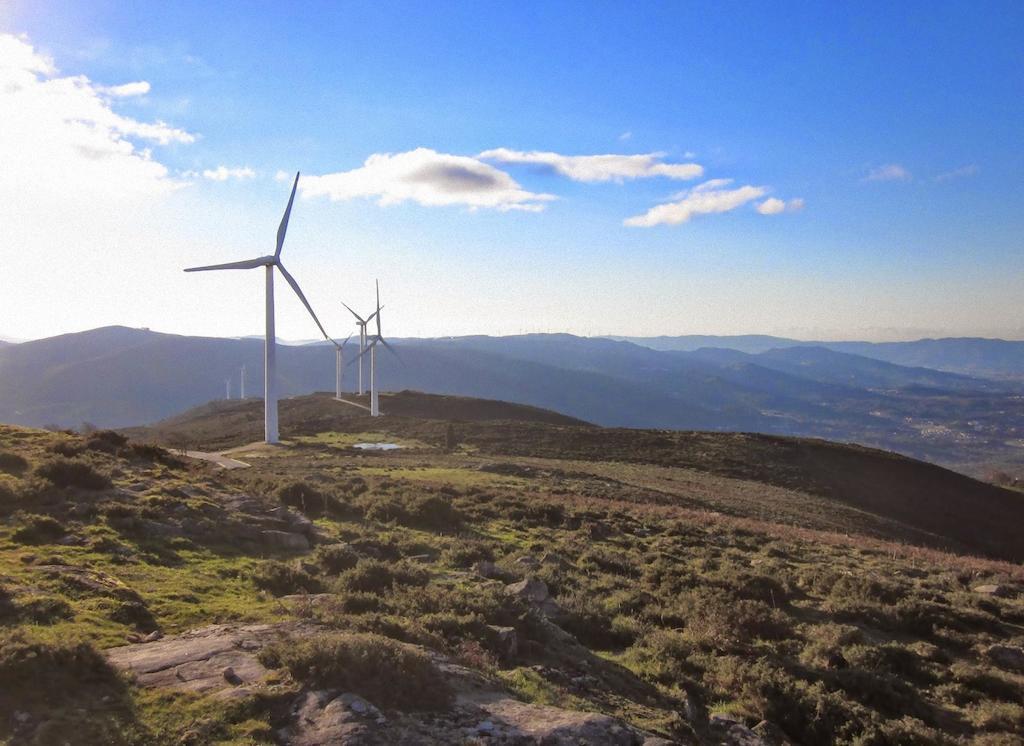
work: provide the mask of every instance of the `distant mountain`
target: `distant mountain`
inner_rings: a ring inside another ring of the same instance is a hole
[[[673,337],[608,337],[620,341],[627,341],[657,350],[695,351],[702,348],[718,348],[756,354],[770,350],[795,347],[820,347],[870,358],[904,366],[921,367],[979,377],[1024,381],[1024,342],[981,338],[956,338],[926,339],[904,342],[820,341],[816,342],[761,335],[717,336],[685,335]]]
[[[795,346],[752,353],[719,349],[663,351],[625,341],[558,334],[393,340],[402,360],[380,352],[380,389],[478,397],[541,407],[604,426],[746,431],[818,437],[881,447],[967,470],[998,464],[1024,462],[1024,450],[1014,445],[1024,437],[1024,419],[1014,385],[934,370],[906,367],[820,347]],[[231,379],[233,396],[238,396],[240,368],[246,366],[248,396],[262,396],[263,346],[261,340],[190,337],[122,327],[106,328],[0,347],[0,421],[18,424],[76,426],[86,421],[105,428],[147,424],[224,396],[226,377]],[[282,345],[279,349],[280,394],[290,396],[334,388],[334,353],[328,344]],[[355,367],[345,373],[345,390],[355,387]]]

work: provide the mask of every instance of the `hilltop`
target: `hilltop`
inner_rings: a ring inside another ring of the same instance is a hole
[[[940,547],[1021,559],[1021,540],[996,525],[1022,526],[1020,496],[891,454],[819,441],[753,435],[604,429],[519,405],[405,393],[383,398],[381,419],[322,395],[282,401],[282,446],[251,444],[261,402],[211,404],[128,439],[110,431],[83,436],[0,425],[0,712],[0,739],[20,743],[201,744],[323,743],[688,744],[1014,743],[1024,734],[1024,575],[1019,564],[927,548]],[[201,448],[224,448],[246,467],[227,470],[143,442],[184,436]],[[393,451],[361,451],[354,444],[377,441],[401,446]]]

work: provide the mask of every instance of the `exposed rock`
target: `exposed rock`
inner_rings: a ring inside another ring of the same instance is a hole
[[[793,743],[778,726],[766,720],[763,720],[753,727],[752,731],[764,740],[763,741],[771,746],[793,746]]]
[[[770,742],[738,720],[729,715],[715,714],[710,717],[708,729],[716,744],[723,746],[773,746]]]
[[[547,586],[543,581],[533,578],[528,578],[519,582],[506,585],[506,593],[519,598],[538,609],[542,615],[550,618],[559,616],[562,610],[554,600],[550,598]]]
[[[292,706],[292,723],[279,733],[282,741],[295,746],[319,746],[329,744],[344,744],[354,746],[366,746],[390,743],[379,730],[386,721],[377,708],[357,695],[318,690],[302,693]]]
[[[525,555],[514,560],[514,564],[521,567],[531,570],[536,570],[541,566],[541,562],[535,557],[529,555]]]
[[[302,625],[295,623],[243,625],[214,625],[147,643],[138,643],[113,648],[105,651],[108,660],[116,667],[134,675],[136,683],[144,687],[160,687],[199,692],[216,692],[241,684],[253,685],[261,682],[268,672],[257,659],[256,654],[266,644],[276,639],[283,633],[302,629]],[[233,675],[229,681],[225,671],[230,668]]]
[[[494,735],[503,737],[509,742],[529,742],[553,746],[641,746],[645,739],[644,735],[609,716],[593,713],[573,711],[548,706],[528,704],[507,697],[481,704],[481,709],[488,714],[495,725]]]
[[[985,649],[984,654],[996,665],[1004,669],[1024,673],[1024,648],[1001,644],[994,644]]]
[[[986,584],[974,587],[973,591],[980,594],[1005,598],[1011,597],[1015,595],[1013,589],[1008,586],[1000,584]]]
[[[307,537],[301,534],[275,530],[263,530],[260,535],[263,542],[272,548],[293,551],[308,551],[310,548],[310,543]]]
[[[518,651],[518,636],[514,627],[508,627],[488,625],[488,630],[492,636],[500,657],[505,662],[510,662],[516,658]]]

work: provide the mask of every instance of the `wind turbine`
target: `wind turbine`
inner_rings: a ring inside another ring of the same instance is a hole
[[[296,281],[281,263],[280,257],[299,178],[297,172],[287,206],[278,229],[275,253],[253,259],[216,265],[187,268],[185,272],[220,270],[244,270],[265,267],[265,322],[266,326],[265,339],[265,442],[269,444],[279,443],[278,414],[276,384],[276,348],[273,280],[276,267],[304,305],[325,338],[331,340]]]
[[[245,391],[246,377],[246,369],[245,365],[242,365],[240,371],[240,394],[239,398],[243,401],[246,397]]]
[[[376,383],[376,344],[381,344],[397,357],[395,350],[382,336],[380,314],[381,308],[379,294],[379,281],[376,281],[376,310],[370,319],[376,318],[376,325],[377,333],[368,339],[368,349],[370,356],[370,413],[372,417],[380,416],[377,386]]]
[[[225,379],[226,393],[225,399],[230,401],[231,397],[231,378],[229,377]]]
[[[333,342],[336,348],[336,398],[341,400],[342,392],[343,353],[343,351],[352,335],[350,334],[339,346],[337,342]]]
[[[362,396],[365,392],[363,373],[363,357],[367,348],[367,338],[366,327],[374,318],[379,312],[379,308],[365,320],[343,301],[342,304],[356,319],[356,324],[359,329],[359,354],[357,358],[358,362],[358,394]]]

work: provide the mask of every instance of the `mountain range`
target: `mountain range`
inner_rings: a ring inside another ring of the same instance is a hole
[[[1005,375],[996,380],[923,365],[909,366],[829,347],[793,343],[756,351],[774,338],[661,338],[632,341],[558,334],[394,340],[400,359],[381,352],[379,380],[382,390],[412,390],[496,399],[542,407],[600,425],[670,429],[737,430],[819,437],[886,448],[970,472],[1024,463],[1024,450],[1016,444],[1024,432],[1019,386]],[[154,422],[224,395],[227,377],[237,397],[241,366],[246,366],[248,396],[262,395],[262,341],[183,336],[125,327],[104,328],[0,347],[0,421],[28,425],[124,427]],[[280,345],[279,368],[281,395],[291,396],[334,388],[334,353],[330,345]],[[980,349],[972,340],[923,340],[901,349],[953,359],[955,349]],[[350,365],[345,374],[345,390],[355,388],[355,369]],[[1005,360],[1023,343],[1002,342]],[[984,357],[979,353],[959,367],[969,368]],[[708,343],[746,348],[708,347]]]

